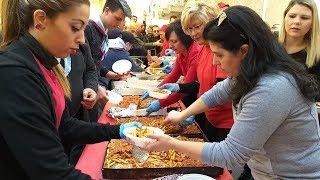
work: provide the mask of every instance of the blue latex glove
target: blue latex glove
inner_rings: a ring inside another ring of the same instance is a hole
[[[122,124],[120,126],[119,134],[122,139],[126,137],[125,136],[123,133],[124,129],[128,128],[129,127],[135,127],[142,128],[143,125],[139,122],[135,121],[133,122]]]
[[[144,100],[148,98],[149,96],[149,94],[147,90],[144,90],[144,92],[142,98]]]
[[[160,101],[159,100],[155,100],[151,102],[148,106],[146,110],[147,112],[147,116],[151,114],[153,112],[155,112],[161,109],[160,105]]]
[[[172,71],[173,67],[172,65],[167,65],[163,67],[162,70],[164,73],[168,74]]]
[[[165,51],[165,55],[168,56],[174,56],[175,54],[174,50],[170,49],[166,49]]]
[[[159,87],[161,89],[166,89],[172,92],[178,92],[180,89],[178,84],[176,83],[167,83]]]
[[[162,61],[163,67],[164,67],[168,65],[170,65],[170,61],[166,59],[163,59]]]
[[[181,122],[180,121],[180,126],[185,127],[192,124],[195,120],[195,116],[193,115],[189,117],[185,120]]]

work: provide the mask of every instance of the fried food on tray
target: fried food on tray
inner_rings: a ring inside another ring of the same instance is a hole
[[[169,124],[165,126],[162,124],[165,117],[163,116],[150,116],[146,117],[140,117],[120,118],[116,118],[117,124],[127,123],[130,122],[137,121],[141,122],[144,126],[149,126],[159,128],[163,130],[166,134],[201,134],[201,132],[198,127],[194,124],[190,125],[185,128],[181,128],[179,125],[175,124]]]
[[[131,104],[134,104],[139,105],[138,108],[138,109],[142,109],[147,108],[148,105],[154,100],[156,99],[152,98],[148,98],[144,100],[141,99],[141,96],[137,96],[135,95],[133,96],[123,96],[123,100],[124,101],[120,102],[119,107],[122,108],[129,108],[127,107]]]
[[[117,169],[130,168],[159,168],[182,167],[201,167],[206,166],[199,161],[194,160],[182,153],[173,150],[158,152],[151,152],[148,158],[145,162],[140,162],[134,159],[132,154],[132,150],[133,146],[124,140],[120,140],[112,139],[108,145],[108,148],[104,164],[104,168],[113,168]],[[198,138],[194,138],[178,137],[178,139],[199,142],[203,142],[203,140]]]

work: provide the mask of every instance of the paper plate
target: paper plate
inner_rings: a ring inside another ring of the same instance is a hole
[[[123,97],[119,94],[115,92],[111,91],[107,91],[109,100],[108,102],[112,103],[113,104],[119,104],[123,99]]]
[[[136,146],[139,147],[143,148],[151,142],[155,140],[145,137],[141,138],[133,135],[131,134],[134,133],[137,129],[137,127],[129,127],[124,129],[123,133],[125,136],[127,141]],[[141,127],[143,128],[147,128],[152,131],[152,134],[157,135],[164,135],[164,131],[162,129],[153,127],[145,126]]]
[[[178,180],[215,180],[215,179],[205,175],[199,174],[188,174],[181,176],[176,179]]]
[[[152,97],[158,99],[164,99],[168,97],[171,93],[171,91],[164,89],[149,89],[148,92],[150,97]]]
[[[132,67],[132,63],[128,60],[119,60],[115,62],[112,66],[112,70],[117,73],[119,74],[123,74],[128,72],[130,71]]]

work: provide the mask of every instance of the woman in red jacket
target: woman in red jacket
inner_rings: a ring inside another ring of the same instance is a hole
[[[182,75],[184,77],[184,83],[188,83],[192,82],[196,80],[196,76],[197,59],[199,51],[201,47],[193,41],[191,37],[185,34],[183,30],[181,25],[181,21],[176,21],[170,24],[166,32],[166,38],[169,42],[170,48],[174,50],[178,55],[175,62],[174,67],[170,74],[161,82],[159,86],[168,83],[176,83]],[[147,110],[148,114],[158,110],[162,107],[166,107],[182,99],[186,94],[182,93],[172,93],[168,98],[154,101],[148,106]],[[144,97],[147,97],[147,93]]]

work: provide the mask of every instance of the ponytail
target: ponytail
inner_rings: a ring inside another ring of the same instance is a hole
[[[3,40],[0,46],[2,48],[6,47],[7,46],[15,39],[16,39],[27,30],[27,26],[24,21],[23,15],[24,17],[24,15],[20,8],[21,4],[19,0],[2,0],[1,9],[2,30],[3,36]]]

